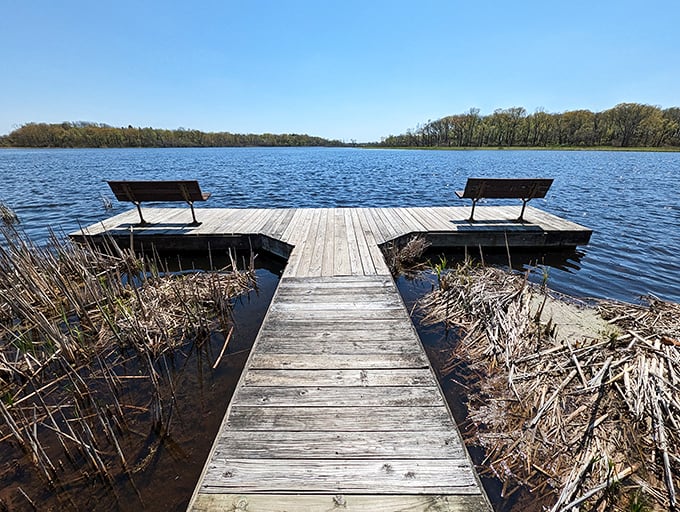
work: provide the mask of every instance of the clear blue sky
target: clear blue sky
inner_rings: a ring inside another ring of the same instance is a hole
[[[663,107],[680,106],[680,4],[677,0],[467,1],[277,0],[201,1],[0,0],[0,135],[28,122],[92,121],[110,124],[250,133],[302,133],[346,140],[372,141],[413,128],[420,123],[477,107],[485,115],[497,108],[521,106],[532,112],[539,108],[552,112],[583,108],[600,111],[622,102],[648,103]]]

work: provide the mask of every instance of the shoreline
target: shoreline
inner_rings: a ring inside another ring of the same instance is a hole
[[[361,149],[412,150],[460,151],[566,151],[592,151],[615,152],[637,152],[660,153],[675,153],[680,152],[680,147],[666,147],[662,148],[640,147],[593,146],[544,146],[488,146],[460,147],[434,146],[423,147],[407,146],[367,146],[361,145]]]

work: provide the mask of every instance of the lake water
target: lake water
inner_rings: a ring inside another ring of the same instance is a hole
[[[146,149],[0,150],[0,199],[16,211],[27,234],[39,241],[46,239],[48,226],[65,233],[130,208],[131,204],[116,202],[105,181],[109,179],[198,179],[203,189],[212,192],[208,207],[270,207],[423,206],[470,205],[455,198],[453,191],[462,188],[469,176],[506,177],[536,176],[556,178],[546,200],[534,200],[530,204],[594,229],[590,245],[549,271],[549,284],[556,290],[579,296],[613,298],[634,302],[647,293],[669,300],[680,301],[680,153],[577,151],[456,151],[370,150],[339,148],[185,148],[181,149]],[[113,209],[104,210],[102,196],[112,201]]]

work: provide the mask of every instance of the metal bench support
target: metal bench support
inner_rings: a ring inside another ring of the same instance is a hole
[[[141,203],[137,201],[132,202],[134,203],[137,208],[139,214],[140,220],[140,226],[145,226],[150,224],[148,223],[147,223],[143,217],[141,207]]]

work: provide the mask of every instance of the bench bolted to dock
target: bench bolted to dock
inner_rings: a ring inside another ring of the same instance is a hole
[[[196,219],[193,203],[197,201],[206,201],[211,194],[202,192],[197,181],[193,180],[177,180],[173,181],[163,180],[156,180],[152,181],[107,181],[116,198],[120,201],[132,202],[137,208],[139,214],[141,226],[148,225],[142,215],[141,202],[167,202],[182,201],[190,205],[193,220],[191,226],[201,225]]]
[[[468,221],[473,222],[476,203],[481,199],[485,198],[490,199],[521,199],[523,203],[518,221],[523,222],[525,209],[528,201],[534,198],[544,198],[553,182],[553,179],[537,178],[468,178],[464,191],[455,191],[456,195],[462,199],[472,199],[472,209]]]

